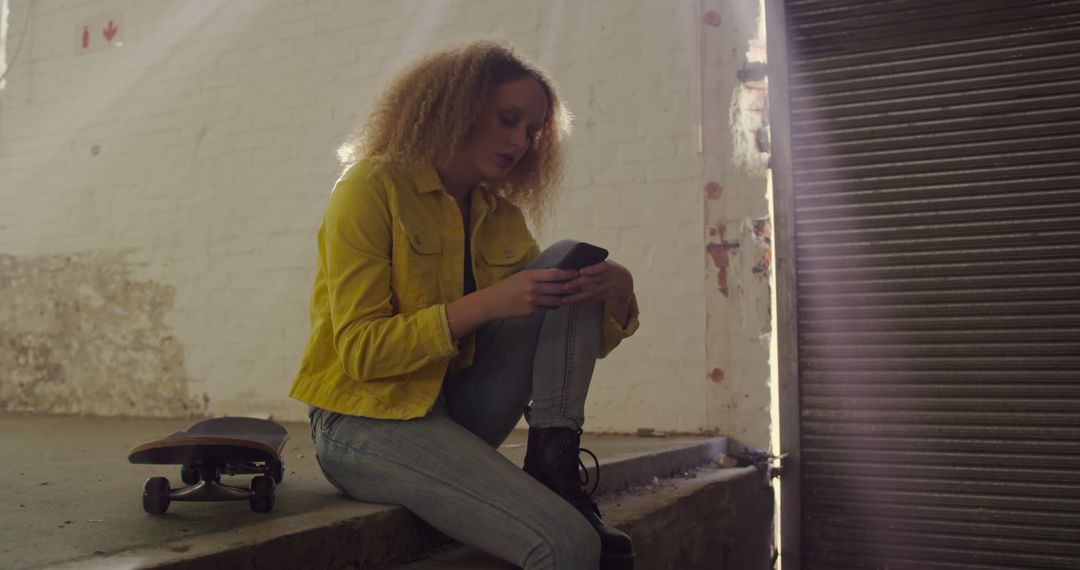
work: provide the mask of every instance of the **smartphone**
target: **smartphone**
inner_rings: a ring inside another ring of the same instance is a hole
[[[605,249],[588,243],[580,242],[573,246],[555,266],[557,269],[572,269],[576,270],[599,263],[607,259],[609,252]]]

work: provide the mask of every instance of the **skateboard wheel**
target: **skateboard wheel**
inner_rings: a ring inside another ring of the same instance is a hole
[[[166,512],[170,503],[170,485],[168,479],[163,477],[151,477],[145,482],[142,495],[142,504],[145,511],[150,514],[160,515]]]
[[[200,476],[199,471],[187,465],[182,465],[180,470],[181,480],[186,484],[192,485],[200,481]]]
[[[253,478],[251,482],[252,495],[249,501],[251,509],[256,512],[263,513],[271,511],[274,505],[274,494],[275,484],[272,477],[265,475],[261,475]]]
[[[278,485],[282,482],[284,475],[284,459],[280,460],[271,460],[267,462],[268,473]]]

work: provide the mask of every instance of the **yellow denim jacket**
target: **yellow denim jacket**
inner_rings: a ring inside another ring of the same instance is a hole
[[[289,395],[308,404],[339,413],[389,419],[406,419],[425,416],[433,407],[448,369],[453,372],[471,364],[475,345],[471,334],[455,344],[447,321],[445,305],[463,295],[464,236],[459,209],[431,166],[411,170],[386,160],[366,159],[350,167],[336,183],[318,235],[318,265],[310,306],[311,333]],[[505,199],[474,190],[471,205],[471,256],[477,289],[487,287],[526,267],[540,252],[519,209]],[[638,328],[638,305],[632,300],[629,320],[624,328],[606,311],[600,353],[604,356]]]

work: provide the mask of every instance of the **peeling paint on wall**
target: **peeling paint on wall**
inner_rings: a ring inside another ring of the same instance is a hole
[[[770,382],[771,310],[773,265],[769,215],[767,75],[762,2],[701,1],[700,14],[716,13],[716,17],[698,27],[702,60],[702,152],[705,159],[705,183],[715,182],[718,192],[704,194],[707,264],[705,392],[707,426],[749,445],[765,449],[771,442],[769,406],[771,401]],[[714,270],[719,288],[711,288]],[[716,382],[720,370],[725,379]]]
[[[190,395],[182,348],[163,320],[173,304],[175,292],[173,286],[134,278],[122,252],[96,252],[66,255],[24,256],[0,255],[0,381],[0,410],[72,414],[191,417],[205,414],[208,397]]]
[[[753,224],[753,234],[755,242],[762,246],[764,250],[759,260],[752,270],[753,273],[762,274],[767,278],[772,262],[771,227],[771,220],[767,218],[755,220]]]
[[[719,184],[715,182],[709,182],[705,188],[705,192],[708,199],[713,200],[718,200],[722,197],[723,193],[723,187]]]
[[[739,248],[739,242],[728,242],[723,237],[726,231],[726,226],[722,225],[718,227],[709,229],[709,235],[713,237],[720,236],[720,242],[711,242],[706,245],[707,252],[712,259],[717,272],[717,280],[719,289],[725,297],[729,296],[728,273],[728,269],[730,265],[729,255],[730,251]]]
[[[729,114],[733,140],[733,157],[735,164],[749,174],[763,175],[769,167],[768,102],[768,87],[765,64],[766,56],[763,38],[755,38],[748,41],[747,63],[738,74],[739,82],[733,92]]]
[[[762,81],[745,81],[735,89],[730,115],[733,132],[734,154],[733,158],[736,165],[750,174],[762,174],[767,170],[769,163],[769,153],[762,149],[763,143],[768,138],[762,133],[766,127],[766,115],[767,89]]]

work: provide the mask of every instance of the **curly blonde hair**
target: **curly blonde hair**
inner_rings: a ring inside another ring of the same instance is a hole
[[[353,130],[338,152],[343,163],[350,164],[362,158],[388,158],[408,164],[432,163],[437,165],[445,163],[460,146],[466,142],[472,128],[490,102],[495,85],[526,77],[537,79],[547,95],[549,106],[545,120],[528,151],[504,180],[492,187],[485,186],[484,190],[502,196],[522,209],[538,224],[546,215],[563,168],[563,141],[569,133],[570,115],[558,97],[551,80],[544,72],[517,54],[512,47],[502,41],[485,39],[431,53],[405,70],[383,90],[367,120]]]

